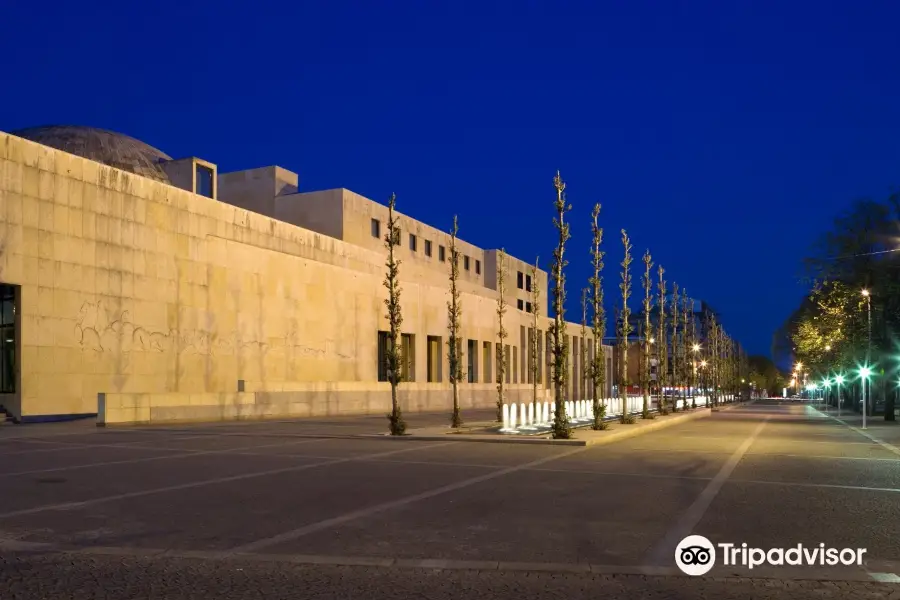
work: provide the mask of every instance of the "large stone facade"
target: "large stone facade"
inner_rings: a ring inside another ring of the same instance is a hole
[[[165,420],[376,412],[385,412],[390,404],[389,384],[378,379],[378,332],[386,330],[384,278],[386,207],[344,189],[297,194],[297,175],[278,167],[218,175],[204,195],[0,132],[0,282],[15,295],[14,382],[0,397],[0,405],[17,419],[32,420],[98,413],[98,395],[165,399]],[[402,303],[413,381],[401,383],[402,401],[408,410],[441,410],[450,406],[447,359],[447,262],[440,261],[439,248],[448,246],[449,235],[401,214]],[[491,406],[495,400],[496,254],[460,241],[469,269],[461,267],[463,364],[470,365],[474,381],[461,384],[464,407]],[[533,316],[517,306],[528,301],[528,293],[517,286],[518,272],[527,273],[528,265],[510,257],[507,277],[511,399],[531,398],[527,350]],[[547,273],[540,272],[541,308],[539,329],[547,329]],[[260,406],[252,411],[222,408],[222,404]],[[577,383],[570,384],[570,398],[583,397]],[[238,391],[255,395],[254,401],[236,400]],[[542,347],[541,380],[546,380],[546,355]],[[582,372],[573,351],[573,380]],[[216,166],[198,159],[185,159],[193,166]],[[570,323],[570,335],[577,339],[581,329]],[[217,409],[186,408],[219,404]]]

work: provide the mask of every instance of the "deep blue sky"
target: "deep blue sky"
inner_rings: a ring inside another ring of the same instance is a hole
[[[299,172],[302,190],[346,187],[380,202],[396,191],[400,211],[446,230],[458,212],[462,238],[485,248],[502,247],[528,261],[540,254],[545,267],[554,245],[552,176],[560,168],[573,203],[569,316],[577,320],[579,290],[588,279],[589,211],[600,201],[607,235],[607,298],[617,293],[620,228],[627,227],[639,255],[647,246],[673,279],[721,311],[727,328],[752,352],[768,354],[772,332],[792,310],[804,290],[797,284],[800,260],[813,237],[856,196],[885,196],[900,177],[900,4],[894,2],[657,2],[397,2],[297,1],[238,3],[170,2],[6,2],[0,20],[0,131],[42,124],[85,124],[128,133],[176,157],[195,155],[217,163],[221,172],[274,164]]]

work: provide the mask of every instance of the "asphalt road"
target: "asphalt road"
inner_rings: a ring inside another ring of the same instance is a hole
[[[897,428],[880,425],[863,432],[805,405],[756,403],[604,446],[576,447],[351,438],[385,428],[383,416],[139,429],[97,429],[85,424],[0,427],[0,598],[496,598],[663,597],[686,598],[900,598],[900,455]],[[688,577],[675,567],[675,544],[691,533],[713,541],[766,549],[797,546],[866,549],[863,566],[742,566],[717,564],[703,577]],[[443,422],[447,415],[408,415],[413,427]]]

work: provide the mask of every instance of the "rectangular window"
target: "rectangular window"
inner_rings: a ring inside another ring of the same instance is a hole
[[[467,343],[467,379],[469,383],[474,383],[478,382],[478,375],[477,371],[478,363],[477,357],[478,351],[478,344],[476,340],[469,339]]]
[[[476,274],[481,274],[481,265],[480,260],[476,259],[475,262],[475,270]]]
[[[518,289],[523,289],[523,274],[521,271],[517,273],[517,285]]]
[[[464,265],[464,269],[467,271],[471,270],[470,269],[470,260],[469,256],[464,255],[463,259]]]
[[[197,164],[196,167],[196,193],[209,198],[213,198],[213,171],[211,168]]]
[[[532,306],[531,302],[526,302],[525,307],[525,309],[527,313],[531,313],[532,311]]]
[[[512,361],[513,379],[513,383],[518,383],[518,346],[514,346],[512,349]]]
[[[441,354],[442,344],[441,337],[437,336],[427,336],[427,382],[432,383],[436,383],[441,382]]]
[[[385,331],[378,331],[378,338],[377,360],[378,364],[378,382],[385,382],[389,381],[388,370],[388,355],[391,345],[390,333]]]
[[[519,346],[521,355],[520,358],[520,363],[521,383],[526,383],[528,370],[527,363],[527,359],[529,354],[528,345],[527,328],[524,326],[520,326],[520,341]]]
[[[380,231],[380,220],[373,218],[371,220],[371,233],[372,237],[377,238],[381,238]]]
[[[504,352],[505,374],[505,383],[511,383],[511,365],[510,356],[511,352],[509,343],[504,346]]]
[[[527,347],[522,348],[525,355],[525,365],[526,371],[523,377],[523,382],[531,384],[533,381],[533,365],[534,363],[532,355],[533,333],[533,329],[529,328],[527,330]]]
[[[525,287],[526,291],[531,292],[532,290],[532,278],[530,274],[526,274],[525,281]]]
[[[414,252],[418,251],[417,250],[417,239],[416,235],[410,233],[409,236],[409,249]]]
[[[402,381],[409,382],[415,382],[415,338],[414,334],[401,334],[401,375]]]
[[[432,256],[432,243],[429,239],[424,241],[424,246],[425,254],[428,258]]]
[[[538,384],[543,384],[543,346],[542,342],[543,338],[543,335],[538,329],[537,334],[537,375],[536,379]]]
[[[482,370],[483,376],[483,381],[486,383],[491,383],[492,373],[491,366],[491,342],[483,342]]]
[[[444,246],[440,245],[439,246],[439,251],[438,255],[439,261],[444,262],[445,262],[446,258],[446,251]]]
[[[519,310],[523,310],[524,308],[524,302],[522,299],[518,299],[517,302],[517,307]]]
[[[16,322],[17,314],[15,302],[15,287],[0,284],[0,393],[7,393],[11,394],[16,392]]]

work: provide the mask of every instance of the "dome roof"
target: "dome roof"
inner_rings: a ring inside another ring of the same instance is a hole
[[[171,182],[160,164],[173,158],[157,149],[127,135],[96,128],[80,126],[53,125],[29,128],[11,132],[14,135],[54,148],[142,176],[167,183]]]

